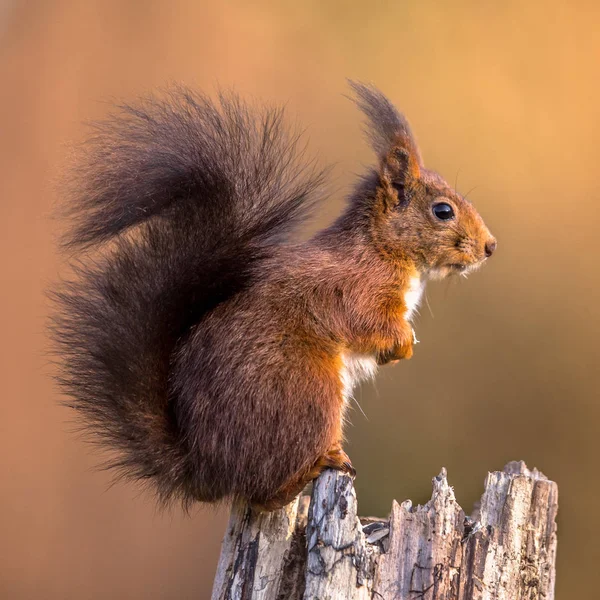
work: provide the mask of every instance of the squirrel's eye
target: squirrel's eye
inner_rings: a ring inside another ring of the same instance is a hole
[[[443,202],[441,203],[435,204],[432,208],[433,213],[437,219],[444,221],[454,218],[454,209],[448,204]]]

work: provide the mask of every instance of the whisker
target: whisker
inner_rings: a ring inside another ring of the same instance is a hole
[[[479,185],[477,185],[473,187],[466,193],[463,198],[466,200],[471,192],[472,192],[479,187],[481,186]]]
[[[354,401],[362,414],[367,421],[369,420],[366,414],[362,408],[362,407],[358,401],[354,394],[352,394],[351,397]]]
[[[455,181],[454,190],[457,190],[458,184],[458,179],[461,168],[459,167],[456,173],[455,177]]]
[[[425,301],[429,311],[432,318],[433,319],[435,318],[429,302],[429,300],[427,292],[425,294]]]

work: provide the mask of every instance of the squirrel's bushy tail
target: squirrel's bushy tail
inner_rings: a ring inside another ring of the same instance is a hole
[[[99,124],[84,149],[86,158],[74,171],[68,188],[72,196],[68,211],[75,224],[65,246],[88,251],[75,267],[76,277],[54,294],[58,304],[52,331],[63,360],[59,380],[88,427],[116,452],[108,464],[127,476],[151,481],[162,501],[202,499],[202,491],[196,487],[183,433],[177,426],[169,382],[170,365],[178,340],[213,307],[252,284],[252,273],[272,245],[281,241],[308,212],[324,176],[303,162],[297,136],[285,134],[281,109],[253,109],[233,95],[220,94],[218,103],[178,86],[159,98],[149,98],[134,106],[121,106],[113,117]],[[110,241],[92,259],[89,249]]]

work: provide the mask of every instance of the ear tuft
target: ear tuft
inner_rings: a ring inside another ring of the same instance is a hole
[[[422,166],[422,159],[415,139],[407,119],[395,107],[382,92],[374,86],[348,80],[354,94],[353,100],[368,119],[367,134],[373,148],[381,159],[388,160],[398,149],[408,152],[412,163],[416,166]],[[398,162],[404,162],[403,156]]]

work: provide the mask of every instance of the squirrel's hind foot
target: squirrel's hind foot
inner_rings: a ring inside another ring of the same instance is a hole
[[[258,512],[269,512],[282,508],[291,502],[309,483],[315,479],[326,469],[333,469],[341,471],[347,474],[354,479],[356,476],[356,471],[352,464],[350,459],[340,445],[336,445],[318,459],[315,463],[308,471],[296,476],[282,487],[274,496],[263,502],[252,503],[254,509]]]

